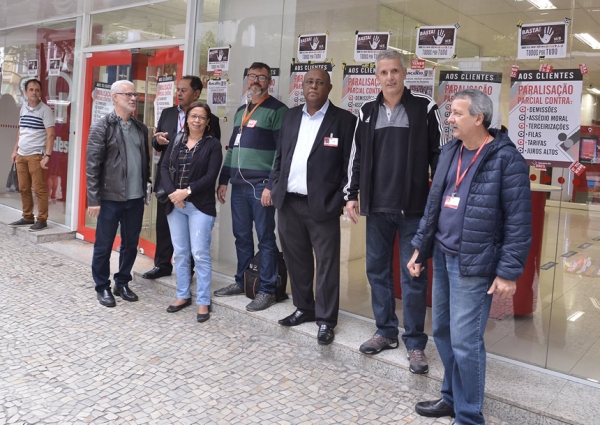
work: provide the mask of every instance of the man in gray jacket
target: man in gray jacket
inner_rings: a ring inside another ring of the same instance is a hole
[[[92,273],[98,300],[102,306],[113,307],[117,304],[110,290],[110,256],[118,226],[121,225],[121,248],[119,254],[119,270],[114,276],[115,286],[113,293],[128,301],[137,301],[138,297],[127,285],[132,279],[131,270],[136,257],[144,210],[144,200],[149,180],[149,163],[148,132],[146,127],[132,116],[136,108],[136,101],[138,94],[134,92],[134,85],[125,79],[112,83],[111,94],[115,109],[90,127],[86,163],[88,214],[91,218],[97,218],[96,235],[92,263]]]

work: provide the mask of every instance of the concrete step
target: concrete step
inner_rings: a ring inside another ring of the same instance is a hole
[[[49,220],[47,228],[41,231],[31,232],[27,226],[14,228],[7,225],[18,220],[22,217],[21,211],[16,210],[5,206],[0,206],[0,233],[6,235],[14,235],[18,237],[23,238],[31,242],[40,244],[50,242],[75,239],[76,232],[63,225],[55,223]]]

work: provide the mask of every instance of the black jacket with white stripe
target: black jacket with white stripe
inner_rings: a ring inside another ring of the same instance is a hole
[[[436,168],[441,146],[444,142],[440,115],[436,102],[430,97],[420,93],[412,93],[410,89],[405,88],[400,101],[406,110],[409,122],[408,158],[406,162],[405,179],[401,182],[388,182],[392,185],[404,185],[402,205],[404,214],[409,216],[422,215],[424,211],[429,190],[429,172],[433,178]],[[379,165],[373,163],[373,152],[375,129],[380,105],[383,101],[383,96],[381,92],[374,100],[365,103],[361,108],[355,131],[348,168],[348,182],[344,188],[344,197],[346,201],[357,200],[360,191],[360,215],[368,216],[373,191],[378,189],[372,186],[373,169]],[[393,157],[388,161],[396,161]]]

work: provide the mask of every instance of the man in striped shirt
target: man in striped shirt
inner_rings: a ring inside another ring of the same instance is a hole
[[[260,254],[260,281],[259,291],[255,299],[245,307],[250,311],[258,311],[266,309],[276,302],[276,288],[278,272],[278,251],[275,234],[275,210],[271,198],[272,170],[277,148],[278,134],[285,114],[288,108],[281,102],[267,93],[271,78],[271,69],[267,64],[256,62],[249,67],[247,91],[250,99],[248,104],[238,108],[234,120],[234,127],[218,183],[217,196],[219,202],[224,203],[228,182],[232,184],[231,200],[232,224],[236,247],[237,263],[236,282],[215,292],[215,296],[225,296],[240,295],[244,293],[244,284],[243,275],[255,253],[254,249],[253,224],[256,229]]]
[[[26,95],[28,102],[23,104],[21,109],[18,135],[11,158],[16,165],[23,210],[23,215],[21,219],[9,224],[12,227],[30,226],[29,231],[38,231],[47,228],[48,208],[48,193],[46,187],[46,171],[53,148],[55,136],[55,120],[53,111],[41,101],[42,91],[42,83],[36,79],[29,79],[25,85]],[[32,186],[38,201],[38,212],[37,221],[34,220],[34,202],[31,190]]]

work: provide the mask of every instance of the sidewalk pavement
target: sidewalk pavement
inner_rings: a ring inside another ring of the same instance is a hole
[[[69,258],[64,254],[15,236],[3,234],[0,245],[0,284],[4,289],[0,325],[0,424],[370,424],[450,424],[450,418],[433,419],[420,417],[413,412],[416,401],[438,397],[326,357],[321,352],[279,338],[221,312],[226,309],[217,307],[208,322],[200,324],[195,321],[195,308],[191,307],[174,314],[164,311],[172,300],[149,285],[132,284],[141,301],[130,304],[117,297],[117,308],[103,308],[96,300],[89,264]],[[488,415],[487,423],[492,425],[508,424]],[[69,241],[84,246],[85,242]]]

